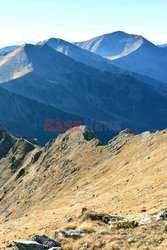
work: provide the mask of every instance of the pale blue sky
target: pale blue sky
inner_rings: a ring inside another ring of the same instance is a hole
[[[0,46],[8,45],[17,41],[37,41],[46,39],[52,37],[59,37],[71,41],[76,41],[85,40],[101,34],[108,33],[119,30],[142,35],[153,42],[158,44],[167,43],[167,0],[0,0]]]

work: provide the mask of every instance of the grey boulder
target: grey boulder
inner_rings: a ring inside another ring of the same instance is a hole
[[[86,235],[85,231],[81,230],[70,230],[66,231],[63,231],[62,233],[64,237],[69,238],[80,238],[85,236]]]
[[[45,249],[49,249],[55,247],[61,247],[60,243],[58,241],[48,237],[44,235],[42,236],[36,235],[32,237],[32,240],[38,243],[43,245]]]
[[[40,244],[34,241],[29,241],[17,240],[19,241],[14,241],[15,244],[18,250],[43,250],[45,249],[44,246],[43,246]]]
[[[162,211],[159,215],[158,214],[157,220],[167,220],[167,210]]]

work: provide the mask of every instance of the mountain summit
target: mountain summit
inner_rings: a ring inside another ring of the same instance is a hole
[[[167,52],[166,48],[161,48],[148,41],[148,40],[141,36],[137,35],[128,34],[124,32],[119,31],[113,33],[107,34],[91,39],[87,41],[74,43],[78,46],[82,48],[90,51],[111,60],[116,65],[126,70],[143,75],[153,78],[160,81],[167,82],[166,66],[167,64]]]
[[[108,58],[112,60],[122,57],[131,53],[137,49],[143,44],[144,40],[141,36],[135,35],[131,35],[124,32],[118,31],[117,32],[111,33],[97,37],[87,41],[75,43],[77,45],[84,49],[88,50],[92,52],[100,55],[104,57]]]

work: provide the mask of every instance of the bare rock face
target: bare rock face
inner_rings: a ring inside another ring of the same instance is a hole
[[[141,142],[144,142],[150,139],[151,133],[148,131],[144,132],[141,134]]]
[[[0,126],[0,170],[1,168],[0,177],[0,187],[4,185],[11,177],[13,175],[16,173],[16,175],[15,179],[18,179],[24,175],[26,171],[25,167],[23,167],[25,161],[27,157],[37,146],[30,141],[26,139],[18,137],[5,130],[4,128]],[[3,194],[2,197],[4,196]]]
[[[15,172],[23,162],[26,155],[30,152],[36,147],[31,143],[30,142],[23,139],[20,139],[17,144],[16,143],[12,149],[13,157],[12,155],[11,163],[10,167],[13,172]]]
[[[67,149],[67,148],[72,150],[80,145],[87,143],[88,141],[92,141],[95,142],[96,145],[100,145],[101,143],[96,137],[95,132],[91,130],[88,126],[84,126],[84,125],[82,126],[74,127],[65,133],[60,135],[54,140],[49,142],[46,146],[46,150],[53,147],[53,145],[58,145],[59,150],[62,151]]]
[[[121,131],[118,135],[109,141],[108,146],[110,147],[113,154],[113,155],[117,154],[122,150],[123,146],[125,146],[126,143],[130,142],[133,136],[133,134],[132,134],[130,129],[126,129],[122,131]]]
[[[86,141],[87,140],[88,141],[96,138],[95,132],[90,129],[90,128],[86,126],[85,125],[83,129],[82,127],[83,131],[83,135]]]
[[[42,150],[40,150],[32,157],[31,162],[33,164],[37,161],[42,153]]]
[[[2,126],[0,126],[0,159],[6,156],[9,151],[15,143],[16,143],[17,139],[16,137],[10,134],[6,131],[4,130]]]

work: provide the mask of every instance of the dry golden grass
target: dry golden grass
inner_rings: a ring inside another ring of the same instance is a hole
[[[108,250],[113,249],[167,249],[167,241],[163,223],[145,225],[134,229],[123,231],[113,231],[101,223],[91,222],[87,219],[83,220],[78,219],[72,223],[67,223],[66,218],[71,215],[77,218],[80,214],[81,209],[86,207],[99,213],[119,214],[129,217],[143,215],[143,209],[147,210],[144,214],[154,215],[167,207],[167,130],[151,135],[147,141],[141,143],[141,135],[135,136],[123,146],[121,152],[111,157],[111,149],[108,147],[97,146],[97,141],[84,141],[80,132],[69,133],[67,141],[62,143],[62,139],[58,138],[50,148],[41,156],[40,160],[29,168],[28,173],[20,182],[9,182],[8,187],[9,191],[1,203],[0,209],[1,213],[0,249],[6,249],[7,242],[11,242],[17,239],[28,239],[35,234],[45,234],[52,237],[56,229],[75,228],[83,229],[89,232],[87,236],[82,239],[76,240],[68,239],[61,239],[65,250],[77,250],[85,242],[90,243],[90,249],[104,249]],[[106,230],[112,235],[102,235],[93,231]],[[130,242],[129,238],[135,238],[135,243]],[[12,201],[11,206],[6,205]]]

